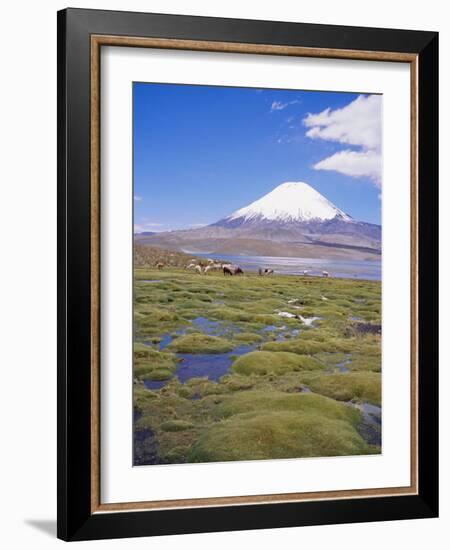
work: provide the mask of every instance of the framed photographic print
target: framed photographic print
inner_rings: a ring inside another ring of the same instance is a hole
[[[438,514],[437,271],[438,33],[137,13],[68,9],[58,13],[58,202],[59,208],[58,537],[76,540],[432,517]]]

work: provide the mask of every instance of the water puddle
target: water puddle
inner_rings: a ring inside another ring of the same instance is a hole
[[[162,388],[168,383],[169,379],[163,380],[153,380],[145,379],[144,382],[145,387],[148,389],[154,390],[158,390]]]
[[[349,368],[345,366],[347,364],[345,363],[340,363],[336,365],[336,367],[340,373],[347,373],[349,372]]]
[[[343,361],[339,363],[337,363],[335,367],[337,368],[340,373],[345,373],[349,372],[350,369],[346,366],[352,363],[351,355],[350,354],[346,354],[346,359]]]
[[[160,342],[159,343],[159,349],[162,350],[168,346],[172,341],[173,340],[173,336],[171,334],[167,334],[162,337]]]
[[[289,330],[282,332],[276,336],[276,341],[283,341],[288,340],[288,339],[297,337],[300,333],[300,329],[292,329],[294,330]]]
[[[362,421],[357,429],[360,434],[368,444],[381,446],[382,411],[380,407],[369,403],[365,403],[355,404],[351,403],[351,405],[359,409],[362,413]]]
[[[269,335],[274,336],[275,341],[284,341],[290,338],[295,338],[300,334],[301,330],[297,328],[294,329],[284,326],[269,325],[260,330],[263,336]]]
[[[191,320],[191,327],[196,329],[201,332],[208,335],[215,336],[229,337],[232,338],[234,334],[240,332],[240,328],[232,324],[227,324],[222,321],[214,321],[204,317],[198,317]],[[188,327],[184,327],[171,333],[164,334],[159,343],[159,351],[163,350],[173,341],[175,337],[185,335]]]
[[[210,354],[201,354],[177,353],[176,356],[181,360],[174,375],[176,376],[182,384],[192,378],[205,377],[213,381],[217,381],[223,376],[228,373],[235,357],[256,350],[256,345],[245,345],[243,344],[226,353]],[[235,334],[242,330],[235,325],[221,321],[217,321],[211,320],[205,317],[197,317],[191,321],[191,326],[201,332],[205,334],[213,336],[226,337],[232,339]],[[163,335],[159,344],[159,350],[163,350],[178,336],[185,335],[187,328],[185,327],[172,333]],[[148,389],[157,390],[161,389],[168,383],[170,379],[160,381],[144,380],[144,384]]]
[[[185,334],[187,329],[186,328],[182,328],[175,331],[171,333],[168,333],[162,336],[160,341],[159,344],[159,351],[163,350],[173,341],[175,337],[184,335]]]
[[[210,354],[200,354],[178,353],[175,355],[181,360],[174,375],[181,383],[185,383],[192,378],[200,378],[205,377],[212,381],[216,382],[223,376],[228,373],[236,356],[240,356],[255,350],[256,345],[240,345],[228,353]],[[171,379],[159,381],[144,380],[144,384],[147,389],[158,390],[166,386]]]
[[[248,345],[240,345],[228,353],[214,354],[185,354],[181,353],[176,355],[182,360],[177,369],[176,375],[183,384],[191,378],[206,377],[211,380],[217,382],[223,376],[227,374],[234,360],[234,356],[241,356],[254,350],[256,346]]]
[[[191,320],[193,327],[207,335],[227,337],[232,337],[236,333],[240,332],[242,330],[240,328],[231,323],[226,323],[222,321],[217,321],[211,320],[205,317],[201,316]]]
[[[275,325],[268,325],[262,329],[261,330],[260,332],[273,332],[280,329],[280,327],[278,327]]]
[[[175,354],[180,360],[174,375],[182,384],[193,378],[205,377],[216,382],[223,376],[228,373],[236,356],[241,356],[258,348],[259,344],[242,344],[238,345],[228,353],[206,354],[179,353]],[[236,333],[241,332],[241,328],[232,323],[212,320],[206,317],[202,316],[192,319],[190,326],[203,333],[212,336],[224,337],[231,340]],[[267,340],[273,338],[277,341],[282,341],[288,338],[295,337],[300,334],[300,329],[286,326],[268,325],[259,331]],[[177,331],[163,335],[159,343],[159,350],[165,350],[175,338],[186,334],[188,327],[183,327]],[[145,387],[152,390],[159,390],[167,385],[169,380],[144,380]]]

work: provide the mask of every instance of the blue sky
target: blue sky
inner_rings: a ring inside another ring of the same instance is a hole
[[[134,222],[136,231],[161,231],[194,227],[214,222],[257,199],[284,181],[305,181],[354,218],[374,223],[381,223],[380,181],[381,176],[381,96],[344,93],[141,83],[133,83],[134,135]]]

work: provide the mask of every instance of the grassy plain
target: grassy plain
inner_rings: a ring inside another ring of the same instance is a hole
[[[360,405],[364,403],[381,406],[381,344],[379,330],[381,322],[381,285],[377,282],[343,279],[275,275],[262,278],[255,274],[227,277],[220,273],[201,275],[176,267],[159,270],[144,268],[135,268],[134,307],[135,337],[134,360],[134,403],[137,413],[136,432],[147,430],[157,443],[158,462],[173,463],[370,454],[380,452],[380,446],[364,438],[360,427],[364,420]],[[216,380],[205,371],[202,376],[189,376],[189,365],[196,365],[196,358],[202,364],[229,361],[229,368]],[[187,364],[183,378],[177,374]],[[142,452],[141,447],[135,447],[135,455]],[[318,317],[308,326],[308,319]]]

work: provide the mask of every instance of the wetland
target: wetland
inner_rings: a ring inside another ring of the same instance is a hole
[[[163,464],[378,454],[381,450],[381,286],[380,281],[277,274],[266,278],[247,271],[243,276],[224,277],[220,272],[200,275],[175,266],[161,270],[136,266],[134,284],[134,359],[133,363],[134,421],[134,465]]]

